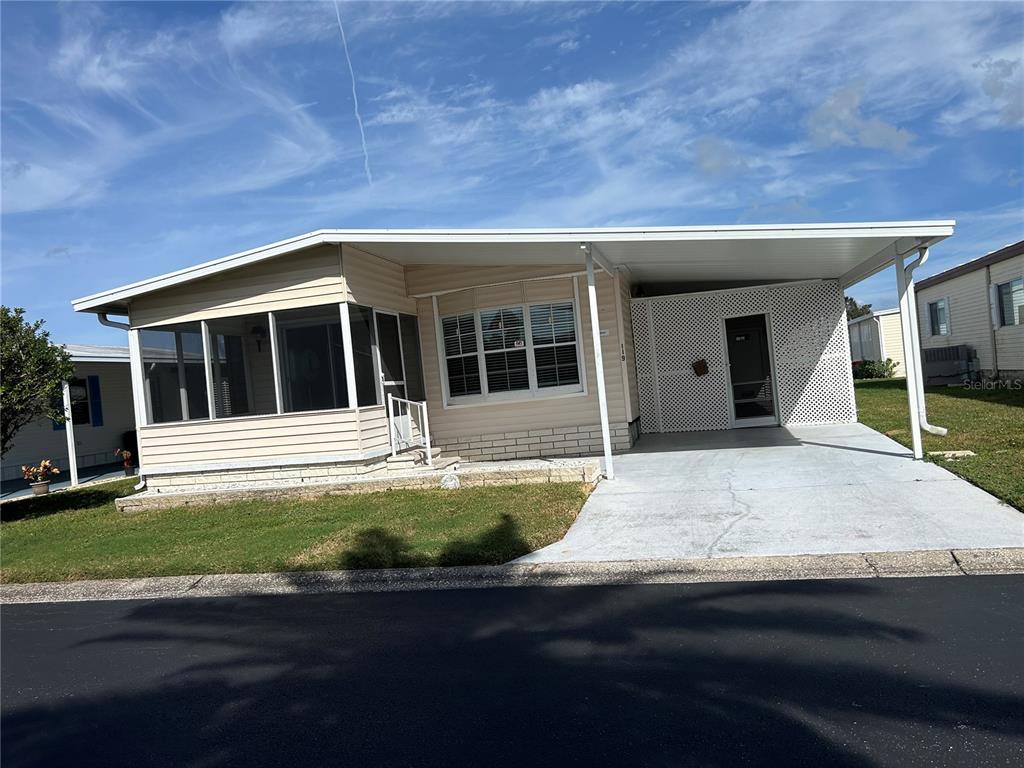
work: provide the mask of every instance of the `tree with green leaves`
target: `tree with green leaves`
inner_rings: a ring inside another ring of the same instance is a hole
[[[860,304],[853,298],[849,296],[845,296],[846,311],[848,319],[849,320],[871,313],[872,308],[872,304]]]
[[[62,384],[73,376],[73,365],[69,355],[65,349],[52,343],[42,320],[31,323],[25,320],[23,309],[0,306],[0,440],[0,456],[5,455],[12,445],[15,434],[27,424],[41,417],[48,417],[60,423],[65,421],[62,403]]]

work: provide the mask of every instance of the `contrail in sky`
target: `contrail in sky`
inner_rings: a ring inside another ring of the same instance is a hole
[[[356,88],[356,81],[347,43],[346,37],[339,11],[338,0],[334,0],[335,11],[345,56],[350,73],[355,116],[358,126],[361,139],[365,173],[369,184],[373,184],[364,128],[359,109],[359,103]]]

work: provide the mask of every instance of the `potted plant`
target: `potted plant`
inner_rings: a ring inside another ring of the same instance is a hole
[[[37,466],[23,465],[21,467],[23,478],[29,482],[34,495],[46,495],[49,491],[49,487],[52,476],[59,474],[60,470],[52,464],[51,460],[47,459],[43,459]]]
[[[132,452],[126,449],[119,448],[115,450],[114,454],[122,459],[125,476],[133,476],[135,472],[135,469],[131,462],[132,456]]]

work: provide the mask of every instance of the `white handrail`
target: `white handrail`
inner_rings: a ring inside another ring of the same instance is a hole
[[[414,401],[398,397],[388,392],[387,397],[387,411],[389,438],[392,456],[396,456],[401,442],[401,449],[422,446],[425,450],[427,466],[433,466],[433,459],[429,428],[429,421],[426,401]],[[395,403],[399,403],[398,416],[411,415],[411,407],[419,409],[420,439],[419,443],[414,442],[411,432],[412,421],[410,417],[410,434],[406,436],[396,435],[395,412]]]

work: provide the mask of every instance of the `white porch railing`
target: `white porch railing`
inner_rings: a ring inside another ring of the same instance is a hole
[[[427,466],[433,466],[433,461],[429,427],[429,422],[426,402],[420,402],[399,398],[388,392],[387,397],[387,408],[391,453],[393,457],[400,451],[415,447],[424,447]],[[416,418],[412,418],[415,412]]]

